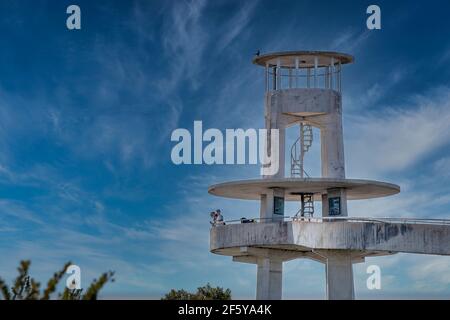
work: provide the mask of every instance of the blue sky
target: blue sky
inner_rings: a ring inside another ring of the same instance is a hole
[[[2,0],[0,4],[0,187],[0,256],[0,277],[12,279],[19,259],[33,259],[32,271],[42,282],[69,259],[81,267],[83,285],[105,270],[116,270],[116,282],[105,288],[104,297],[158,298],[172,288],[193,289],[207,282],[231,288],[236,298],[254,298],[256,270],[252,265],[233,263],[230,258],[209,254],[209,211],[221,207],[227,219],[258,215],[258,203],[216,198],[207,194],[208,185],[228,180],[257,177],[259,166],[240,166],[172,165],[170,133],[177,128],[192,128],[194,120],[202,120],[205,128],[263,128],[263,72],[250,62],[255,51],[308,50],[334,50],[353,54],[357,61],[344,69],[344,122],[347,177],[385,180],[401,185],[402,193],[391,198],[350,203],[349,214],[355,216],[373,216],[450,218],[450,29],[448,22],[449,1],[227,1],[46,1]],[[448,298],[450,291],[450,259],[445,257],[398,254],[390,257],[368,259],[366,263],[355,266],[356,294],[358,298]],[[299,260],[285,264],[284,298],[324,298],[324,267],[316,262]],[[382,290],[374,292],[365,288],[365,267],[376,263],[382,267]],[[82,31],[69,31],[66,27],[66,7],[74,2],[82,8]],[[366,28],[366,7],[375,2],[382,9],[382,30],[370,31]],[[319,174],[317,143],[307,159],[311,174]]]

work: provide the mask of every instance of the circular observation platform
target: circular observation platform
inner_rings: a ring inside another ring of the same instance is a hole
[[[217,254],[232,256],[240,256],[248,253],[243,252],[242,248],[276,249],[294,255],[293,258],[302,257],[312,257],[307,254],[319,250],[339,250],[350,251],[360,258],[370,256],[390,254],[399,252],[423,254],[450,255],[450,220],[433,221],[422,219],[348,218],[334,219],[327,220],[315,218],[267,223],[251,223],[229,224],[212,227],[210,231],[210,251]]]
[[[296,68],[298,62],[298,68],[312,68],[316,66],[320,68],[329,66],[333,60],[333,64],[348,64],[354,62],[354,57],[344,53],[324,51],[287,51],[285,52],[278,52],[265,54],[257,56],[253,59],[253,63],[265,67],[274,67],[279,66],[283,68]]]
[[[266,194],[271,189],[284,189],[285,193],[285,200],[290,201],[298,201],[300,193],[313,193],[315,201],[320,201],[322,194],[327,194],[327,190],[337,188],[346,190],[348,200],[357,200],[384,197],[396,194],[400,192],[400,187],[394,184],[383,182],[369,180],[351,179],[317,178],[285,178],[283,179],[261,179],[234,181],[217,184],[209,187],[208,192],[213,195],[228,198],[250,200],[260,200],[262,194]]]

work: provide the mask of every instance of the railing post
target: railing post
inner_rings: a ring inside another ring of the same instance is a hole
[[[292,70],[290,67],[288,70],[288,81],[289,89],[293,88],[292,87]]]
[[[330,73],[330,89],[333,90],[333,84],[334,70],[334,66],[335,60],[334,62],[334,57],[331,58]]]
[[[269,90],[269,66],[267,62],[266,61],[265,70],[265,89],[267,93]]]
[[[296,88],[298,88],[298,84],[299,72],[299,59],[297,56],[295,59],[295,84]]]
[[[318,56],[314,57],[314,88],[317,88],[317,80],[318,64],[318,57],[316,57]]]
[[[341,89],[341,61],[339,61],[338,66],[338,90],[341,94],[342,87]]]
[[[272,70],[272,90],[277,90],[277,75],[276,77],[277,72],[276,67],[273,67]]]
[[[281,62],[279,57],[277,60],[276,76],[277,80],[277,90],[281,89]]]
[[[309,66],[307,69],[307,88],[310,88],[310,80],[311,74]]]

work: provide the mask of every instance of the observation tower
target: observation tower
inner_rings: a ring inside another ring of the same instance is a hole
[[[366,257],[394,254],[400,252],[446,255],[450,255],[450,221],[419,219],[373,218],[349,217],[347,207],[347,200],[359,200],[390,196],[400,192],[400,186],[390,183],[370,180],[346,179],[345,172],[343,131],[342,124],[342,71],[344,66],[354,61],[352,56],[338,52],[296,51],[274,53],[256,56],[253,63],[264,68],[265,88],[265,126],[269,133],[276,128],[279,134],[278,171],[273,175],[265,175],[258,179],[227,182],[210,186],[208,192],[213,195],[235,199],[255,200],[260,202],[259,218],[242,221],[230,221],[223,225],[212,226],[210,233],[210,249],[212,253],[234,257],[233,261],[257,265],[257,279],[256,298],[262,300],[281,299],[283,262],[300,258],[310,259],[326,264],[326,299],[355,299],[352,264],[366,261]],[[310,177],[304,165],[305,156],[313,142],[313,128],[320,129],[321,165],[321,177]],[[298,129],[298,137],[294,144],[286,146],[286,130],[293,125]],[[294,201],[299,204],[298,211],[285,215],[285,201]],[[316,212],[314,205],[321,201],[321,212]],[[270,154],[270,143],[266,143],[267,153]],[[286,147],[290,158],[285,160]],[[247,212],[241,216],[250,216]]]

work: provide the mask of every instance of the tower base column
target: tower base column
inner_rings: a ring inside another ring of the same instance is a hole
[[[320,250],[319,254],[326,258],[326,296],[328,300],[351,300],[355,299],[352,260],[352,256],[350,251],[340,250]]]
[[[257,285],[256,300],[281,300],[282,296],[282,261],[277,259],[267,258],[258,258],[257,263]]]

